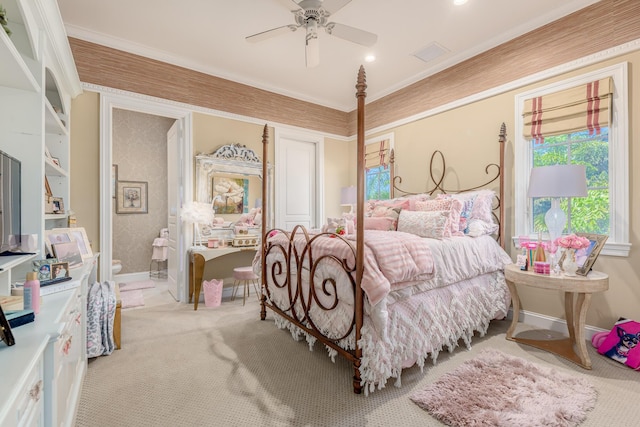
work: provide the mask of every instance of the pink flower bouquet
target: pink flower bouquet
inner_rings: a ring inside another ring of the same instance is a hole
[[[581,249],[589,247],[590,242],[587,238],[575,235],[576,234],[571,234],[566,236],[562,236],[556,239],[556,244],[561,247],[571,249]]]

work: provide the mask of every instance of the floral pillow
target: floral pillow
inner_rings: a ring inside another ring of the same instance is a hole
[[[449,229],[445,231],[445,237],[463,235],[463,232],[459,230],[460,222],[460,215],[462,207],[462,202],[452,198],[447,199],[438,199],[423,201],[416,201],[415,203],[417,211],[439,211],[448,212],[449,216],[447,224]]]
[[[398,222],[398,231],[410,233],[422,237],[431,238],[440,240],[444,238],[448,227],[449,214],[444,211],[414,211],[402,210],[400,214]]]

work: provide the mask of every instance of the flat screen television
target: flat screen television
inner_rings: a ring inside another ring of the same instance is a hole
[[[21,239],[21,162],[0,150],[0,235],[1,239],[0,248],[0,253],[15,251],[20,247]]]

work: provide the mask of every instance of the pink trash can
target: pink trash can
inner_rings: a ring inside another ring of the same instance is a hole
[[[208,281],[203,280],[202,284],[204,292],[205,306],[208,307],[216,307],[220,306],[222,297],[223,285],[223,280],[213,279]]]

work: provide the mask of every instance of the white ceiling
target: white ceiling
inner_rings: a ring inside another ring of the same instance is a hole
[[[359,66],[364,63],[367,75],[367,98],[370,102],[502,43],[598,1],[593,0],[470,0],[465,5],[455,6],[452,0],[353,0],[328,19],[378,34],[378,42],[370,49],[335,37],[319,29],[320,65],[315,68],[305,68],[305,30],[287,33],[258,43],[248,43],[244,37],[269,29],[294,23],[293,11],[297,5],[291,0],[57,0],[69,36],[87,40],[303,100],[345,111],[355,109],[355,80]],[[416,58],[414,54],[435,42],[449,52],[427,63]],[[371,53],[378,57],[374,63],[365,63],[364,56]]]

